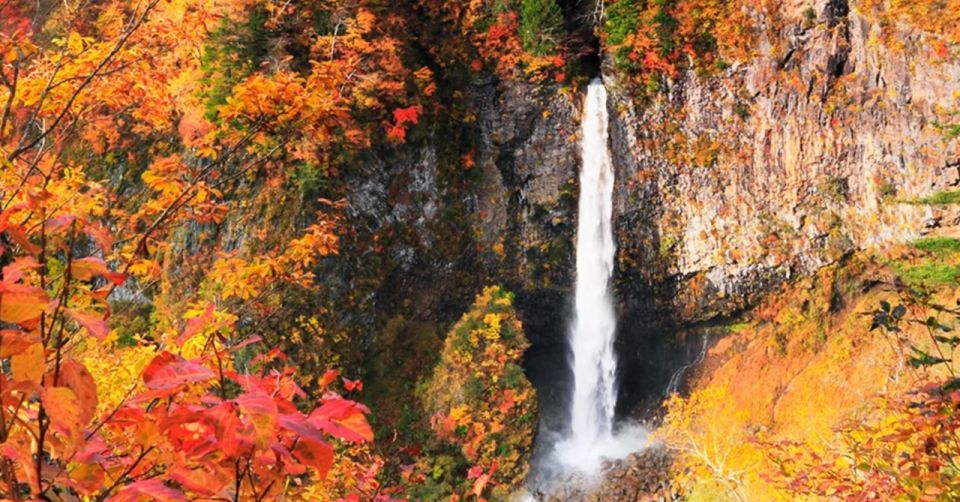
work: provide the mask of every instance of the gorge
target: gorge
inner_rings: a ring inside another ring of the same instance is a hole
[[[960,376],[960,21],[956,2],[939,0],[320,0],[100,0],[69,3],[0,1],[0,498],[77,500],[570,501],[960,500]]]

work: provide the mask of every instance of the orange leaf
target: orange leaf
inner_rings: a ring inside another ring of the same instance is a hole
[[[83,414],[81,405],[75,393],[67,387],[52,387],[43,389],[41,393],[41,400],[51,424],[55,430],[64,436],[77,440],[81,439],[81,433],[83,425],[81,418]]]
[[[38,342],[37,337],[26,332],[14,330],[0,330],[0,357],[8,357],[22,353],[29,347]]]
[[[98,397],[96,384],[93,378],[85,366],[79,362],[74,360],[67,360],[62,363],[60,371],[60,383],[73,391],[79,401],[81,409],[81,413],[80,417],[81,423],[86,424],[94,417],[98,401]]]
[[[15,324],[23,323],[38,318],[50,302],[44,291],[37,288],[28,288],[24,286],[17,287],[17,292],[3,292],[14,287],[9,285],[0,285],[0,321]]]
[[[329,369],[328,368],[318,381],[318,386],[323,389],[330,385],[336,379],[339,374],[339,370]]]
[[[68,485],[85,495],[92,495],[103,488],[104,474],[104,470],[99,464],[93,463],[80,463],[70,471]]]
[[[167,476],[172,480],[180,484],[183,488],[201,495],[212,496],[221,491],[225,486],[233,481],[230,475],[214,464],[206,463],[202,463],[197,465],[188,467],[182,466],[177,466],[167,472]]]
[[[34,343],[20,354],[14,355],[11,359],[11,368],[12,376],[14,381],[23,381],[38,384],[42,381],[42,377],[45,371],[45,358],[43,346],[39,343]]]

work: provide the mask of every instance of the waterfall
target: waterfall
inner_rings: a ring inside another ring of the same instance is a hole
[[[602,82],[597,78],[589,84],[584,104],[582,123],[582,155],[583,163],[581,167],[576,260],[575,320],[570,333],[574,387],[571,408],[571,440],[585,447],[611,434],[616,398],[615,380],[616,372],[616,359],[613,345],[616,323],[609,286],[614,265],[615,251],[612,228],[612,197],[614,174],[608,143],[607,95]]]
[[[615,437],[613,423],[617,396],[616,381],[616,355],[614,349],[616,321],[610,289],[616,251],[612,225],[612,201],[614,170],[609,149],[607,95],[602,81],[598,77],[589,84],[584,103],[582,121],[582,159],[577,236],[576,265],[575,318],[570,328],[569,339],[574,386],[570,406],[570,428],[568,436],[557,445],[556,452],[560,464],[582,471],[596,471],[604,458],[620,458],[640,447],[646,438],[637,428],[631,429],[628,435]]]

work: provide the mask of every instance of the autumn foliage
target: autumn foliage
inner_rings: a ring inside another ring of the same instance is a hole
[[[958,496],[958,407],[960,403],[954,358],[959,343],[955,333],[958,315],[956,282],[903,283],[884,263],[915,257],[915,251],[894,250],[878,257],[852,257],[847,263],[819,271],[816,278],[802,280],[760,304],[743,324],[736,325],[710,352],[695,389],[685,396],[673,395],[666,403],[666,418],[657,435],[678,454],[673,475],[679,489],[693,499],[726,500],[955,500]],[[954,263],[957,255],[947,248],[925,258]]]
[[[221,226],[241,225],[250,216],[227,195],[256,183],[260,197],[270,197],[295,185],[294,173],[311,168],[331,174],[334,156],[417,124],[416,106],[405,101],[429,84],[429,73],[417,76],[400,63],[398,47],[362,6],[305,7],[267,2],[106,1],[48,6],[13,0],[0,3],[0,356],[0,494],[9,499],[187,500],[206,497],[231,500],[318,499],[340,496],[378,497],[378,460],[365,447],[373,438],[364,406],[342,396],[363,387],[331,370],[304,392],[287,357],[242,325],[280,307],[282,285],[315,289],[312,269],[321,258],[338,252],[338,203],[320,199],[313,223],[276,235],[250,235],[252,254],[205,237]],[[259,64],[234,49],[262,34],[288,39],[290,53],[261,54]],[[320,15],[335,19],[338,28],[329,34],[307,29],[304,21]],[[193,227],[205,249],[189,249],[176,237]],[[123,309],[130,304],[150,311],[134,324],[114,321],[132,319]]]
[[[683,70],[692,66],[696,69],[711,71],[734,62],[748,59],[754,50],[756,31],[750,13],[763,12],[763,3],[743,0],[617,0],[607,3],[604,22],[599,31],[616,65],[640,82],[652,85],[663,76],[674,78]]]

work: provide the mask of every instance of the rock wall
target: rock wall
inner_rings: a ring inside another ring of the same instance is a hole
[[[627,317],[659,319],[667,324],[690,323],[737,311],[755,301],[770,285],[829,264],[853,250],[910,239],[943,222],[940,209],[902,202],[960,184],[960,150],[956,141],[947,141],[937,124],[951,120],[948,111],[960,109],[960,62],[955,58],[936,58],[931,43],[937,37],[906,26],[886,26],[848,6],[846,0],[786,1],[775,15],[781,28],[774,35],[762,35],[757,57],[709,77],[690,71],[670,83],[666,91],[653,98],[633,89],[614,72],[605,78],[612,92],[613,138],[619,181],[615,202],[619,245],[618,290]],[[774,24],[771,18],[757,18],[758,26]]]

